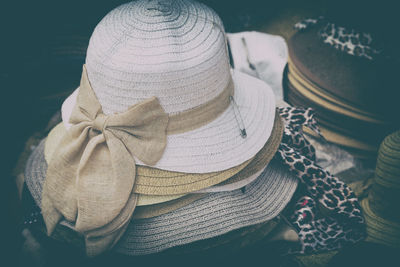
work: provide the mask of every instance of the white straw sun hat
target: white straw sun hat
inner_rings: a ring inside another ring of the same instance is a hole
[[[131,106],[156,95],[164,111],[171,117],[203,107],[228,90],[233,90],[234,100],[223,110],[212,118],[179,133],[168,134],[166,147],[161,158],[153,167],[166,170],[193,173],[204,173],[225,170],[238,165],[252,158],[266,143],[271,133],[274,122],[275,112],[274,96],[271,89],[262,81],[230,69],[226,38],[221,20],[215,12],[199,2],[179,1],[136,1],[125,4],[111,11],[97,26],[92,35],[87,52],[86,65],[88,78],[105,115],[126,111]],[[64,103],[62,109],[62,116],[65,126],[70,128],[69,119],[79,91],[79,87]],[[194,112],[190,119],[194,121],[202,114]],[[244,127],[247,135],[244,139],[240,132]],[[138,159],[134,158],[137,165],[146,165]]]

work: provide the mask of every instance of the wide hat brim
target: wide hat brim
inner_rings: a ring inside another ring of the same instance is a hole
[[[220,115],[215,119],[209,123],[194,130],[188,131],[183,133],[168,135],[167,140],[167,145],[161,159],[154,165],[149,167],[172,171],[190,173],[202,173],[222,171],[239,165],[254,157],[267,141],[271,134],[274,122],[276,105],[274,95],[271,88],[262,81],[248,75],[231,69],[232,78],[234,86],[234,99],[238,108],[240,115],[236,114],[233,103]],[[62,118],[67,129],[70,127],[69,120],[72,110],[75,104],[79,88],[67,98],[62,107]],[[242,126],[238,123],[242,119],[248,137],[242,138],[240,130]],[[137,165],[146,165],[138,159],[135,159]]]
[[[322,26],[315,26],[295,33],[288,41],[288,48],[291,61],[305,78],[315,84],[322,89],[324,93],[340,101],[341,102],[369,113],[375,114],[375,117],[383,120],[392,121],[395,119],[391,111],[394,110],[389,106],[395,102],[388,96],[392,95],[392,86],[395,76],[392,76],[393,72],[388,62],[376,60],[369,60],[350,55],[338,50],[322,41],[318,33]]]
[[[280,216],[277,217],[262,223],[245,227],[211,238],[200,240],[180,246],[170,248],[158,254],[153,254],[152,257],[156,257],[166,255],[174,255],[174,257],[194,255],[200,252],[203,257],[208,253],[220,253],[238,251],[253,245],[274,233],[275,231],[279,231],[278,225],[285,223]],[[83,251],[85,247],[83,238],[77,233],[68,227],[59,224],[50,238],[75,247]],[[46,230],[45,225],[41,224],[38,230],[45,234]],[[130,256],[130,259],[135,261],[139,258]]]
[[[203,197],[208,193],[227,192],[232,191],[243,188],[258,178],[267,167],[268,169],[268,165],[261,170],[253,174],[254,170],[249,168],[253,168],[249,165],[236,175],[228,180],[222,183],[215,186],[184,195],[178,198],[169,201],[165,201],[161,203],[155,203],[154,196],[144,195],[139,195],[139,200],[142,202],[140,206],[136,207],[135,211],[131,219],[138,219],[149,218],[157,216],[171,212],[187,205]],[[145,201],[154,203],[151,205],[144,205]]]
[[[290,104],[301,107],[311,107],[315,109],[321,132],[326,139],[331,142],[342,146],[359,157],[364,158],[371,158],[376,157],[376,153],[382,136],[384,136],[387,131],[387,127],[374,123],[362,121],[351,117],[347,114],[341,113],[337,111],[338,106],[332,105],[328,106],[323,103],[322,98],[318,99],[313,99],[306,96],[301,92],[302,88],[292,84],[288,77],[288,68],[286,68],[284,73],[283,84],[287,100]],[[305,128],[305,131],[309,134],[316,136],[314,132]]]
[[[360,109],[355,106],[342,101],[336,97],[332,96],[312,81],[307,79],[297,68],[295,64],[288,57],[288,65],[287,63],[288,70],[285,74],[289,82],[298,93],[302,96],[308,99],[313,102],[317,103],[323,106],[327,109],[336,113],[350,118],[362,122],[383,126],[388,121],[383,121],[387,118],[376,118],[377,114],[373,113]]]
[[[371,114],[342,103],[327,95],[321,90],[313,87],[311,83],[305,80],[297,73],[294,65],[289,62],[287,69],[284,74],[284,85],[287,92],[287,100],[292,104],[315,108],[318,112],[318,120],[321,124],[344,134],[360,140],[366,143],[375,144],[375,148],[382,141],[382,137],[385,136],[392,131],[393,125],[389,122],[381,120],[375,118],[375,114]]]
[[[288,204],[297,188],[298,180],[280,160],[275,158],[255,181],[246,186],[245,190],[236,190],[227,192],[211,193],[206,194],[201,198],[174,211],[150,218],[132,220],[123,236],[112,250],[117,253],[131,256],[152,254],[183,245],[220,236],[241,228],[267,222],[276,217]],[[73,228],[68,222],[63,221],[61,225]]]
[[[367,236],[367,240],[372,242],[386,245],[391,247],[400,248],[400,224],[396,222],[390,221],[379,216],[374,213],[370,207],[370,197],[361,200],[361,205],[363,209],[366,223]]]
[[[210,193],[203,198],[172,212],[146,219],[132,220],[123,236],[114,249],[117,252],[130,255],[141,255],[159,252],[165,249],[221,235],[233,230],[267,221],[277,216],[289,202],[297,186],[298,180],[279,159],[274,159],[259,177],[252,183],[248,185],[244,191],[238,190],[228,192]]]

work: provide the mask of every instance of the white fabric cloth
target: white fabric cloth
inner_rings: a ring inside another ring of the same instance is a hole
[[[227,35],[235,69],[256,77],[262,80],[272,88],[277,101],[282,100],[283,99],[282,78],[284,68],[287,62],[288,54],[287,46],[285,40],[280,36],[252,31],[250,32],[228,33]]]

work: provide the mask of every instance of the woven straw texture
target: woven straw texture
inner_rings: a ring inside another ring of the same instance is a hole
[[[114,249],[120,253],[132,255],[140,255],[158,252],[168,248],[220,235],[239,228],[264,222],[277,216],[290,200],[297,186],[298,179],[294,176],[278,160],[273,160],[257,180],[247,186],[245,192],[237,190],[231,192],[211,193],[201,199],[175,211],[152,218],[132,221],[124,235]]]
[[[194,202],[169,213],[146,219],[135,219],[131,221],[126,231],[112,251],[128,255],[142,255],[160,252],[170,248],[191,243],[197,241],[219,236],[240,228],[266,222],[274,218],[286,207],[297,187],[298,179],[290,173],[279,160],[273,159],[261,175],[253,182],[246,187],[245,191],[237,190],[229,192],[211,193]],[[64,226],[69,224],[63,221]]]
[[[368,240],[379,243],[398,248],[400,248],[400,213],[398,208],[398,204],[400,200],[400,143],[400,130],[386,137],[382,143],[379,150],[374,180],[371,188],[368,197],[363,200],[361,204],[364,210],[367,226]]]

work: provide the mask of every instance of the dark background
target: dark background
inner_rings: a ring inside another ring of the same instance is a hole
[[[78,86],[82,64],[84,63],[85,50],[90,34],[98,22],[111,10],[120,4],[128,1],[113,0],[105,1],[9,1],[1,4],[0,29],[0,77],[1,99],[2,167],[4,171],[0,178],[2,219],[0,238],[1,245],[5,247],[1,252],[6,252],[3,261],[14,260],[21,246],[19,231],[20,212],[16,188],[11,173],[28,137],[34,132],[44,128],[52,114],[60,108],[61,101],[74,89]],[[228,32],[265,29],[265,25],[283,14],[291,11],[295,16],[298,9],[301,14],[317,14],[329,17],[344,25],[349,24],[358,29],[373,32],[395,53],[398,42],[397,15],[396,1],[372,1],[282,0],[276,1],[260,0],[232,1],[207,0],[201,1],[214,8],[221,17]],[[76,43],[81,47],[75,48]]]

